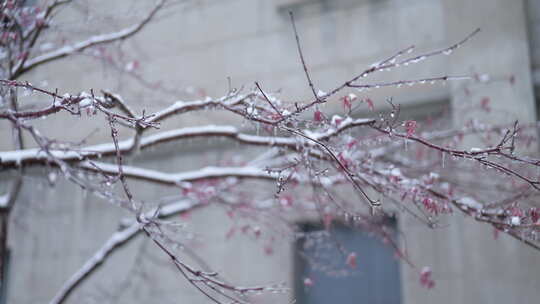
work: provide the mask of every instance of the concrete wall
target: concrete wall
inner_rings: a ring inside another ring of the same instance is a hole
[[[372,63],[412,43],[421,51],[450,45],[480,26],[483,32],[453,55],[430,59],[425,63],[375,75],[372,80],[412,79],[446,74],[489,73],[493,83],[467,83],[470,94],[466,96],[463,84],[424,86],[368,92],[379,108],[385,107],[384,98],[393,95],[395,102],[404,106],[444,99],[451,100],[455,110],[454,121],[457,125],[470,116],[458,111],[462,105],[477,102],[484,96],[490,96],[497,120],[529,122],[535,120],[531,74],[524,1],[486,0],[469,1],[415,0],[310,1],[290,0],[236,0],[232,1],[197,1],[187,9],[171,7],[164,18],[151,25],[124,48],[132,56],[141,60],[143,70],[149,79],[163,79],[165,85],[181,89],[190,86],[201,88],[210,96],[223,95],[227,89],[227,77],[231,77],[234,86],[250,86],[257,80],[268,90],[282,89],[284,98],[292,102],[308,97],[310,93],[297,54],[287,10],[295,11],[305,56],[317,87],[326,91],[348,79]],[[438,284],[434,290],[427,291],[418,286],[418,270],[402,265],[403,303],[527,303],[539,297],[540,254],[505,236],[494,240],[490,229],[455,214],[450,227],[433,231],[406,217],[399,218],[400,228],[405,232],[410,256],[418,264],[432,266]],[[40,172],[34,172],[27,179],[23,193],[12,218],[10,245],[13,251],[8,303],[43,303],[50,299],[61,283],[99,247],[116,228],[124,213],[62,181],[50,190]],[[179,276],[165,258],[147,239],[138,238],[111,258],[88,284],[74,294],[70,303],[121,303],[144,302],[175,303],[204,303],[208,302]],[[272,256],[264,256],[264,243],[248,241],[241,237],[224,242],[224,235],[231,223],[220,207],[194,212],[188,223],[188,231],[195,232],[208,241],[196,248],[209,262],[232,281],[242,284],[283,281],[292,284],[290,243],[286,240],[276,247]],[[75,91],[106,87],[117,89],[139,110],[156,111],[175,99],[164,93],[152,94],[127,77],[119,85],[113,73],[89,58],[78,56],[57,65],[44,66],[30,76],[30,81],[48,80],[48,86]],[[185,154],[179,157],[175,147],[169,147],[170,155],[153,152],[147,158],[148,167],[164,167],[173,170],[187,170],[185,164],[206,162],[205,156],[187,162]],[[46,129],[66,139],[78,138],[80,130],[92,130],[95,122],[57,119]],[[168,122],[163,129],[194,124],[215,123],[218,114],[211,112]],[[134,187],[142,199],[173,193],[172,189],[152,188],[142,185]],[[109,12],[118,9],[133,15],[140,4],[104,2]],[[62,16],[67,24],[80,19],[81,10],[66,10]],[[76,122],[80,129],[70,134],[62,127]],[[270,304],[282,299],[283,295],[274,295],[261,301]],[[109,138],[105,129],[91,140],[100,141]],[[179,98],[196,98],[187,89]],[[235,118],[224,116],[220,121],[236,123]],[[134,18],[119,18],[116,23],[127,23]],[[339,105],[327,105],[329,111],[338,111]],[[2,139],[2,149],[8,149],[10,142]],[[508,79],[512,74],[516,78],[513,86]]]

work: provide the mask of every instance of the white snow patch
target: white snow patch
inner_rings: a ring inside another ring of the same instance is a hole
[[[474,199],[470,197],[464,197],[459,199],[458,198],[457,202],[468,207],[469,208],[477,210],[481,210],[483,207],[483,205]]]
[[[392,170],[391,168],[390,174],[393,176],[401,176],[402,174],[401,175],[401,170],[398,168],[393,168]]]
[[[5,195],[0,196],[0,208],[3,208],[7,207],[8,201],[8,194],[3,194]]]
[[[517,226],[521,224],[521,220],[520,217],[516,216],[512,216],[514,217],[511,217],[511,224],[515,226]]]
[[[333,115],[331,119],[331,121],[332,125],[336,125],[337,127],[338,122],[340,122],[344,119],[339,115]]]

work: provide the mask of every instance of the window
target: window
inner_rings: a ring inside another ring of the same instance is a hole
[[[23,0],[23,5],[26,6],[33,6],[38,4],[37,1],[38,0]]]
[[[531,59],[531,67],[532,75],[531,75],[533,82],[536,100],[536,115],[537,120],[540,120],[540,36],[539,38],[540,30],[540,2],[531,0],[525,2],[526,6],[527,22],[528,34],[530,51]]]
[[[347,10],[362,4],[369,5],[373,5],[382,2],[382,0],[309,0],[297,0],[283,5],[279,5],[277,9],[280,14],[287,17],[290,11],[298,18],[321,15],[320,14],[337,10]]]
[[[295,268],[295,291],[296,303],[301,304],[335,303],[344,304],[363,303],[378,304],[390,304],[401,303],[401,288],[399,264],[399,259],[395,258],[394,251],[391,247],[386,245],[378,238],[362,231],[341,225],[333,227],[331,233],[324,231],[321,226],[307,224],[300,227],[307,237],[300,238],[296,245]],[[346,264],[346,257],[349,252],[355,252],[357,256],[357,265],[353,268]],[[396,221],[388,219],[388,226],[392,228],[395,237]]]

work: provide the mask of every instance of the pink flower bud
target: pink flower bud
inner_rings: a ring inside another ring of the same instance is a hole
[[[321,111],[317,109],[314,113],[314,121],[316,122],[320,122],[324,120],[324,116],[322,112]]]
[[[346,259],[346,263],[349,267],[354,268],[358,267],[357,266],[357,254],[354,252],[350,252]]]
[[[364,100],[367,104],[369,109],[372,110],[374,110],[374,104],[372,99],[368,98],[364,99]]]
[[[407,136],[409,137],[413,135],[414,135],[417,126],[417,122],[413,120],[408,120],[404,122],[404,126],[406,130]]]
[[[345,96],[341,98],[343,106],[345,111],[350,111],[352,107],[352,101],[350,97],[349,96]]]
[[[424,267],[421,272],[420,275],[420,284],[424,287],[428,288],[429,289],[433,288],[435,285],[435,283],[431,276],[432,276],[432,272],[430,268],[428,267]]]
[[[531,208],[529,211],[530,216],[533,223],[537,223],[540,219],[540,208]]]
[[[279,201],[281,206],[284,207],[291,207],[293,203],[292,197],[289,195],[283,195],[280,199]]]

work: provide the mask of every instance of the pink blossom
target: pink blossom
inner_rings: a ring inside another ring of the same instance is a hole
[[[395,174],[392,174],[389,176],[389,180],[393,183],[399,183],[402,179],[403,178],[399,175]]]
[[[349,112],[351,110],[352,106],[352,100],[349,96],[345,96],[341,98],[343,106],[345,111]]]
[[[510,214],[512,216],[520,217],[524,216],[524,213],[522,209],[517,206],[513,206],[507,209],[507,210]]]
[[[427,197],[422,200],[422,204],[423,204],[425,209],[430,212],[434,214],[438,214],[439,213],[439,209],[437,204],[436,201],[428,197]]]
[[[346,263],[349,267],[354,268],[358,267],[357,266],[357,254],[354,252],[350,252],[346,259]]]
[[[137,70],[140,66],[140,65],[139,61],[135,60],[128,62],[125,67],[126,71],[131,72]]]
[[[281,206],[284,207],[291,207],[293,203],[293,201],[292,196],[288,195],[283,195],[280,199],[279,201]]]
[[[322,112],[321,111],[317,109],[314,113],[314,121],[316,122],[320,122],[324,120],[324,116]]]
[[[348,153],[344,152],[339,152],[341,153],[338,153],[337,157],[339,161],[345,168],[349,169],[352,163],[351,159],[349,158]]]
[[[424,267],[421,272],[420,275],[420,284],[424,287],[428,288],[429,289],[433,288],[435,286],[435,282],[432,278],[432,272],[430,268],[428,267]]]
[[[347,148],[350,149],[354,147],[358,142],[357,140],[353,139],[347,143]]]
[[[367,103],[368,107],[370,110],[374,110],[374,104],[373,100],[368,97],[369,98],[365,98],[364,101],[365,102]]]
[[[97,111],[95,107],[93,106],[91,106],[86,108],[86,112],[87,116],[92,116],[97,114]]]
[[[260,227],[254,227],[253,230],[255,237],[258,237],[256,238],[260,237],[261,233],[262,233]]]
[[[537,223],[540,219],[540,208],[531,208],[529,211],[530,216],[533,223]]]
[[[408,137],[412,136],[415,133],[417,125],[417,122],[413,120],[408,120],[403,123],[405,124],[403,124],[406,130],[407,136]]]
[[[342,117],[338,115],[334,115],[333,117],[332,115],[331,123],[336,126],[336,127],[340,125],[343,120],[343,118]]]
[[[309,287],[313,286],[314,284],[313,280],[311,278],[307,277],[308,278],[304,278],[304,282],[303,280],[304,286]]]

